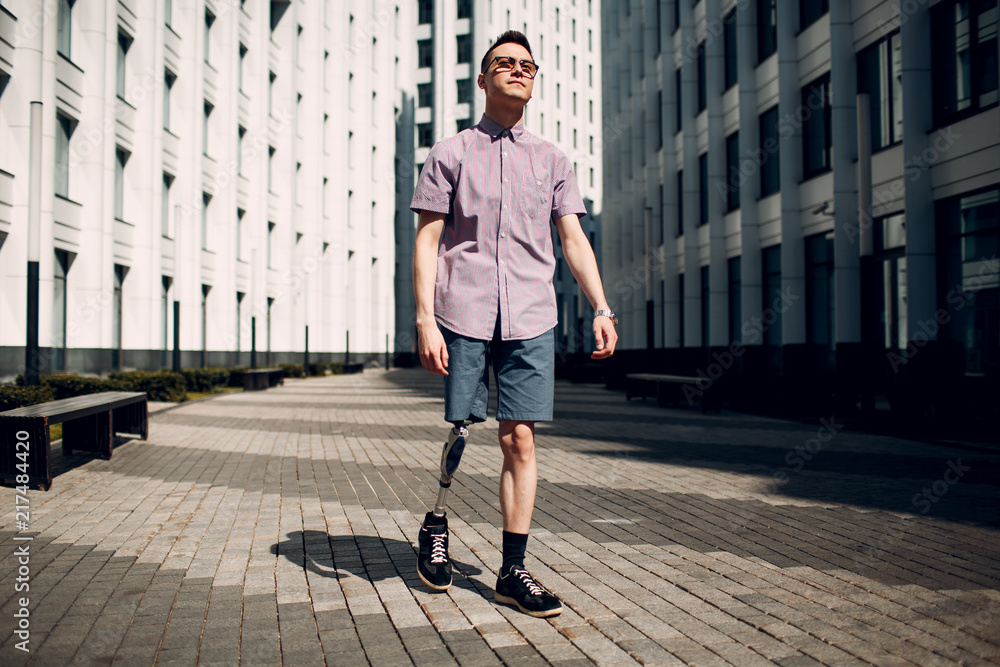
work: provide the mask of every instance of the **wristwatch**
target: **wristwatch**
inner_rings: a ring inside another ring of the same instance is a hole
[[[617,326],[619,321],[615,313],[609,309],[600,309],[595,311],[595,318],[599,316],[603,316],[608,318],[612,320],[613,325]]]

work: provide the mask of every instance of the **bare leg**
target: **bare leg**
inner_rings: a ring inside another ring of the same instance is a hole
[[[499,426],[499,440],[504,458],[501,475],[499,496],[503,518],[503,530],[513,533],[527,534],[530,528],[536,493],[537,481],[537,468],[534,444],[534,421],[523,421],[503,420]]]

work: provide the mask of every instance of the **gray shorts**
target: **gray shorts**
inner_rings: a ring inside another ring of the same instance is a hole
[[[555,340],[551,331],[529,340],[503,341],[500,336],[499,317],[493,339],[488,341],[465,337],[440,326],[449,354],[448,374],[445,378],[445,420],[451,422],[466,420],[477,422],[485,421],[487,414],[489,379],[487,356],[492,364],[498,392],[496,420],[537,421],[551,421],[553,412]]]

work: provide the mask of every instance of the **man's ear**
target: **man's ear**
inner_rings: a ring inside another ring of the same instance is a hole
[[[477,84],[479,88],[484,89],[485,89],[485,79],[484,74],[480,73],[477,78]]]

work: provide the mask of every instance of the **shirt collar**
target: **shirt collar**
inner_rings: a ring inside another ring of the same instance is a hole
[[[500,124],[489,118],[483,114],[478,126],[481,130],[490,136],[495,140],[499,138],[505,133],[514,140],[518,139],[525,131],[523,120],[512,127],[508,129],[503,128]]]

